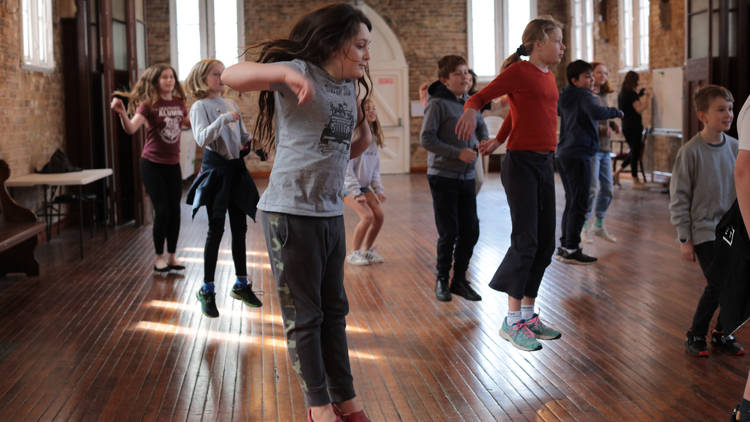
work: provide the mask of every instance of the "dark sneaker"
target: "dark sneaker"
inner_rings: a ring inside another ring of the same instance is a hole
[[[564,248],[559,248],[555,255],[555,259],[559,261],[567,264],[580,265],[588,265],[593,263],[597,261],[597,258],[586,255],[583,253],[581,247],[572,252],[567,252]]]
[[[462,297],[467,300],[472,301],[481,301],[481,296],[472,288],[467,280],[461,280],[453,279],[450,285],[449,293],[455,294]]]
[[[700,357],[708,357],[709,353],[706,342],[705,337],[695,336],[690,333],[688,333],[686,341],[686,349],[689,354]]]
[[[447,277],[438,277],[436,281],[436,285],[435,292],[437,300],[445,302],[451,301],[451,294],[449,290],[449,282]]]
[[[203,314],[207,317],[211,318],[215,318],[219,317],[219,312],[216,305],[215,300],[215,293],[204,293],[200,288],[196,293],[196,297],[201,303],[201,310]]]
[[[231,292],[230,295],[232,298],[240,300],[247,305],[253,307],[261,307],[262,303],[257,297],[252,290],[252,284],[248,284],[241,288],[234,287]]]
[[[729,422],[733,422],[740,421],[740,409],[738,405],[737,407],[733,409],[732,414],[730,418]]]
[[[711,344],[713,348],[725,353],[738,356],[741,356],[745,354],[744,348],[738,343],[736,341],[733,335],[725,335],[721,332],[713,330],[711,337]]]

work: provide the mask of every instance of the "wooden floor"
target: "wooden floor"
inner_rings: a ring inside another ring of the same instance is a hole
[[[657,191],[639,192],[618,188],[607,221],[617,245],[597,240],[585,250],[600,258],[597,266],[567,266],[555,261],[548,267],[538,301],[543,319],[563,332],[562,340],[544,342],[541,352],[520,352],[499,337],[498,330],[507,309],[506,297],[486,287],[509,244],[509,211],[497,174],[491,174],[478,198],[481,233],[470,268],[471,278],[484,300],[475,304],[456,297],[449,303],[436,302],[433,292],[436,233],[425,175],[385,176],[388,199],[385,208],[387,221],[376,247],[387,263],[369,267],[346,267],[346,286],[351,307],[348,328],[351,361],[357,391],[372,421],[725,421],[742,394],[749,358],[712,354],[708,360],[690,357],[684,352],[683,337],[704,284],[698,265],[681,263],[667,209],[667,196]],[[253,310],[228,297],[233,277],[228,235],[223,240],[217,272],[217,298],[222,317],[214,320],[203,318],[193,294],[202,282],[202,250],[207,224],[203,210],[192,222],[185,206],[178,254],[188,267],[184,275],[153,276],[151,227],[122,227],[110,232],[109,240],[87,238],[85,259],[78,260],[77,233],[73,228],[38,249],[43,274],[39,277],[7,276],[0,281],[0,421],[71,420],[112,420],[305,421],[303,396],[287,358],[278,302],[259,224],[250,224],[247,243],[249,270],[265,306]],[[349,208],[345,219],[350,233],[357,220]],[[558,222],[563,204],[562,188],[558,182]],[[739,340],[750,346],[750,335],[741,331]]]

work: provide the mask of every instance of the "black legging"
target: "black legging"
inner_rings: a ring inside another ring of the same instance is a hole
[[[629,165],[631,166],[631,173],[633,180],[637,180],[638,174],[638,166],[641,159],[642,149],[643,145],[642,140],[642,135],[643,127],[636,127],[627,129],[623,128],[623,133],[630,150],[629,154],[623,161],[620,170],[622,170]]]
[[[181,173],[180,164],[165,164],[155,163],[141,157],[140,162],[141,178],[153,205],[155,215],[153,226],[153,238],[156,255],[161,255],[164,251],[164,240],[167,239],[167,249],[169,253],[175,253],[180,226]]]
[[[245,243],[247,228],[246,214],[242,210],[230,203],[228,210],[232,240],[232,255],[237,276],[247,276],[246,257],[246,247]],[[204,282],[213,282],[218,255],[218,251],[224,230],[225,217],[223,213],[220,217],[209,218],[209,226],[204,251]],[[211,210],[213,207],[209,205],[206,210]]]

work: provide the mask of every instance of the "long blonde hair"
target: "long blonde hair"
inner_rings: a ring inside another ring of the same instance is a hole
[[[206,83],[206,79],[208,72],[212,65],[217,64],[224,67],[223,63],[216,59],[204,59],[194,65],[188,75],[185,81],[185,89],[189,95],[197,99],[202,99],[208,97],[210,93],[210,89]]]
[[[521,60],[521,56],[530,56],[533,50],[535,41],[545,42],[549,39],[549,34],[556,29],[562,30],[563,26],[551,16],[541,16],[530,21],[525,28],[522,37],[522,43],[515,52],[505,59],[502,65],[501,72],[510,65]]]
[[[159,79],[162,73],[167,69],[171,70],[175,79],[175,84],[172,93],[173,98],[179,99],[184,101],[186,97],[183,89],[177,77],[177,74],[173,67],[168,64],[160,63],[147,67],[131,91],[114,91],[112,95],[125,97],[129,100],[127,110],[128,114],[132,116],[135,112],[140,104],[145,103],[151,105],[155,103],[160,99],[159,86]]]
[[[373,122],[369,123],[372,134],[375,140],[378,147],[383,148],[384,144],[384,137],[381,124],[376,114],[376,118]],[[362,105],[365,110],[367,105],[367,104],[371,102],[374,106],[374,101],[367,99]]]

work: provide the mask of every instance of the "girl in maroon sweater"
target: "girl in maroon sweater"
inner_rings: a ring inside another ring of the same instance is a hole
[[[555,245],[555,203],[553,153],[556,147],[557,107],[558,93],[554,76],[549,68],[559,63],[564,51],[561,26],[551,18],[536,18],[527,25],[522,36],[522,44],[504,63],[501,73],[486,87],[466,101],[463,115],[457,123],[456,132],[460,139],[467,139],[475,129],[476,113],[482,106],[497,97],[508,95],[511,110],[500,133],[509,133],[507,151],[501,174],[510,209],[512,222],[511,244],[489,287],[508,293],[508,315],[503,321],[500,335],[521,350],[537,350],[542,348],[537,339],[555,339],[561,337],[560,333],[543,324],[534,310],[534,304],[544,272],[551,260]],[[504,141],[504,135],[480,146],[480,153],[489,154]],[[521,56],[529,56],[529,61],[521,61]]]

